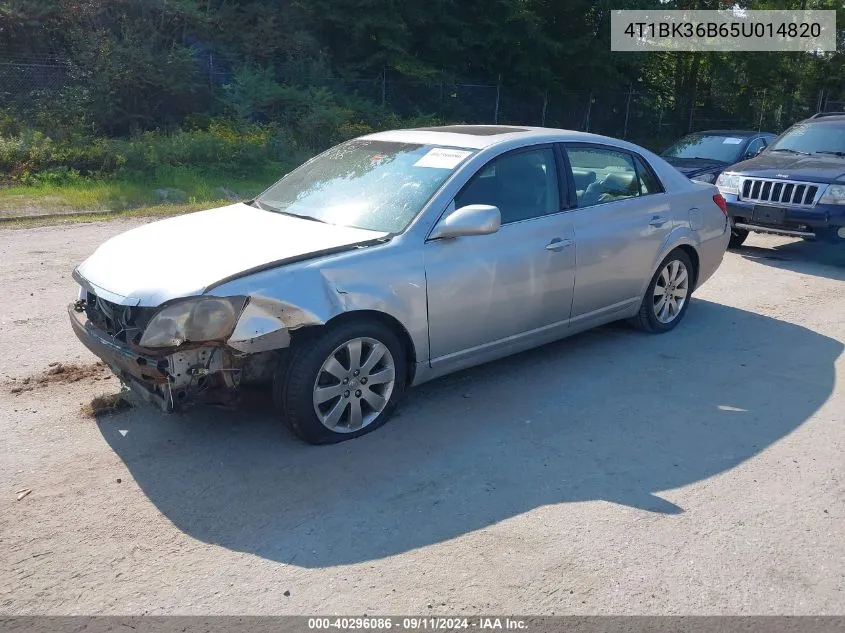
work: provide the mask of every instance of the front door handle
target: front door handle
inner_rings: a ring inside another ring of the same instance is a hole
[[[550,243],[545,246],[546,250],[558,252],[569,246],[573,244],[573,240],[569,239],[554,238]]]
[[[669,220],[661,216],[654,216],[649,223],[650,226],[657,228],[659,228],[666,224]]]

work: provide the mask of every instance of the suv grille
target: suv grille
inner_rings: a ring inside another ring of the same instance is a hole
[[[740,200],[765,203],[774,203],[792,206],[800,206],[809,207],[814,205],[816,195],[819,189],[819,185],[813,183],[749,178],[744,180]]]

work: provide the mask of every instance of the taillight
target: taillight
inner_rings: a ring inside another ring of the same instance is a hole
[[[724,197],[719,193],[713,194],[713,200],[716,204],[721,210],[726,217],[728,216],[728,210],[726,201]]]

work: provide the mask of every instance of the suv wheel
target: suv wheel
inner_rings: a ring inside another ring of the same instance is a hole
[[[738,248],[743,244],[749,235],[749,231],[744,229],[732,228],[731,232],[731,236],[729,242],[728,247],[733,249]]]

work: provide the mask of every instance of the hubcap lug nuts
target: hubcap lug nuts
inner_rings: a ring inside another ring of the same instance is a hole
[[[358,376],[360,372],[358,371],[360,370],[355,370],[353,373],[354,376]]]
[[[350,396],[350,392],[349,391],[345,391],[343,395],[344,398],[348,398]]]
[[[343,380],[343,384],[348,384],[349,380],[348,378],[344,378]]]
[[[356,390],[355,394],[357,398],[358,397],[361,397],[362,394],[361,390]]]
[[[367,383],[367,379],[366,377],[362,377],[360,380],[361,384],[365,384]]]

